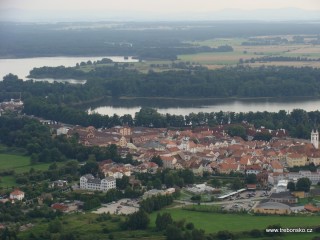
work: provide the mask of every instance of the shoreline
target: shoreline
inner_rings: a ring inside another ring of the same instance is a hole
[[[302,99],[320,99],[320,96],[316,97],[317,96],[304,96],[284,97],[235,97],[215,98],[184,98],[164,97],[135,97],[123,96],[116,99],[114,100],[126,100],[145,99],[164,100],[169,100],[188,101],[195,101],[214,100],[240,100],[238,101],[245,100],[258,100],[277,99],[282,100]]]

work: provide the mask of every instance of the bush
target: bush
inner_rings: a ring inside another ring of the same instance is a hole
[[[194,224],[190,222],[191,223],[187,223],[186,225],[186,229],[191,230],[195,229],[194,228]]]
[[[258,238],[262,236],[262,232],[261,231],[257,229],[254,229],[250,231],[250,236],[255,237],[253,238]]]

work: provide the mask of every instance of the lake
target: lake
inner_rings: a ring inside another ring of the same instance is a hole
[[[103,58],[108,58],[116,62],[137,62],[140,60],[129,57],[126,59],[122,56],[102,56],[100,57],[43,57],[29,58],[7,59],[0,59],[0,79],[2,80],[3,77],[8,74],[11,73],[18,76],[21,79],[27,80],[27,75],[29,75],[29,71],[36,67],[44,67],[42,66],[55,67],[62,65],[66,67],[71,67],[76,65],[76,63],[85,62],[90,61],[88,60],[95,61],[100,60]],[[83,82],[69,78],[68,82],[73,83],[83,83]],[[38,81],[47,81],[52,82],[56,79],[38,79]],[[59,81],[66,82],[66,80],[57,80]]]
[[[184,100],[162,99],[147,99],[109,100],[84,107],[89,112],[95,112],[110,115],[116,114],[121,116],[125,114],[133,114],[138,111],[143,107],[151,107],[156,108],[159,112],[164,114],[168,113],[171,114],[186,115],[190,113],[228,111],[236,112],[263,111],[277,112],[280,110],[292,111],[293,109],[300,108],[309,111],[320,110],[320,98],[300,98],[280,99],[276,99],[259,99],[237,100],[230,99],[226,100]],[[27,80],[26,76],[30,73],[28,72],[35,67],[51,66],[53,67],[62,65],[68,67],[74,66],[78,63],[83,62],[100,60],[105,57],[109,58],[115,62],[137,62],[138,60],[131,57],[126,59],[122,56],[102,56],[100,57],[45,57],[14,59],[0,59],[0,80],[8,73],[13,73],[22,79]],[[44,81],[53,82],[53,81],[83,84],[87,80],[61,79],[37,79],[37,81]]]
[[[152,107],[157,109],[159,113],[166,114],[166,113],[180,115],[188,115],[189,113],[208,112],[217,112],[221,111],[228,112],[228,111],[237,113],[242,112],[253,112],[262,111],[277,112],[280,110],[285,110],[290,112],[294,109],[300,108],[309,111],[313,111],[320,110],[320,98],[290,98],[284,99],[278,98],[270,99],[253,99],[235,100],[231,99],[223,100],[186,100],[142,99],[118,100],[111,100],[93,105],[86,108],[89,113],[95,112],[104,115],[111,115],[116,114],[120,116],[127,114],[133,115],[141,109],[141,107]]]

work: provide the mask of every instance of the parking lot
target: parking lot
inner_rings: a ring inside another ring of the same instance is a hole
[[[246,199],[262,197],[268,197],[270,193],[263,190],[258,190],[254,191],[245,191],[236,195],[230,197],[226,199],[227,201],[236,200]]]
[[[225,210],[233,212],[242,211],[250,211],[253,206],[254,206],[256,202],[255,201],[251,201],[249,202],[241,202],[226,204],[221,206],[222,209]]]
[[[100,214],[104,213],[117,214],[121,215],[122,214],[126,215],[131,214],[138,211],[139,209],[139,205],[137,200],[127,199],[121,199],[121,200],[107,204],[102,204],[103,207],[100,208],[95,211],[93,211],[93,213]]]
[[[221,205],[222,209],[233,212],[241,211],[245,210],[246,211],[250,211],[258,201],[257,202],[256,198],[267,198],[271,192],[267,192],[262,190],[257,190],[255,191],[245,191],[236,195],[231,196],[224,200],[223,201],[224,204]],[[242,203],[241,199],[242,200],[244,201]]]

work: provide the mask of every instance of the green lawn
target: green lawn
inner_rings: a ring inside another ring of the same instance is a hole
[[[175,220],[184,219],[188,222],[193,222],[196,228],[200,228],[206,231],[206,233],[213,233],[217,232],[221,230],[227,230],[236,232],[257,229],[264,230],[268,225],[275,224],[279,224],[283,227],[299,227],[314,226],[320,223],[320,216],[258,216],[244,215],[230,214],[208,213],[202,212],[188,211],[180,209],[168,209],[160,211],[170,213]],[[151,225],[154,226],[157,212],[151,214]]]
[[[11,154],[0,154],[0,172],[4,170],[14,170],[15,173],[20,173],[27,172],[32,168],[36,170],[44,171],[48,169],[51,163],[40,163],[32,165],[31,166],[30,157],[26,156],[17,155]],[[9,187],[16,186],[15,180],[14,176],[3,176],[5,177],[0,177],[1,181],[0,182],[0,187],[4,188]],[[62,164],[63,163],[58,163],[57,162],[58,166]]]
[[[15,173],[19,173],[28,172],[32,167],[36,170],[48,170],[50,163],[39,163],[31,166],[30,157],[26,156],[17,155],[9,154],[0,154],[0,171],[3,170],[11,169],[15,171]]]
[[[101,222],[97,222],[96,219],[98,216],[97,214],[89,213],[74,213],[72,214],[66,214],[61,217],[61,221],[63,224],[62,232],[65,233],[71,232],[76,233],[82,237],[84,237],[80,239],[86,239],[90,240],[95,239],[108,239],[110,233],[114,236],[114,239],[130,239],[161,240],[166,238],[160,233],[151,230],[139,231],[124,231],[120,229],[119,222],[112,220],[108,220]],[[37,235],[46,231],[48,227],[48,223],[44,220],[45,221],[40,221],[29,231],[19,233],[19,239],[25,239],[31,232]],[[108,229],[109,233],[104,233],[103,230]],[[118,216],[113,218],[119,218]]]
[[[0,188],[9,188],[14,187],[18,184],[16,184],[14,176],[3,176],[5,177],[0,177]]]
[[[265,237],[257,238],[239,238],[242,240],[313,240],[315,236],[316,237],[320,237],[320,234],[312,233],[288,233],[284,235],[279,237],[274,238],[270,238],[263,236]]]

